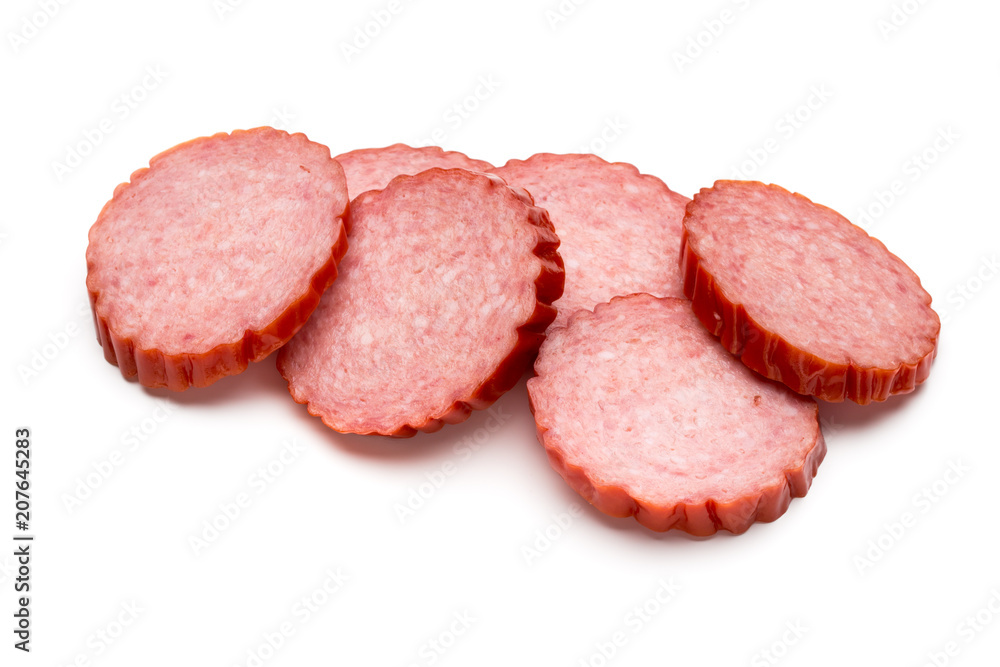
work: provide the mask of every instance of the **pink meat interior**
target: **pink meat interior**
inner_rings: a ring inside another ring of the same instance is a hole
[[[576,314],[567,328],[553,331],[544,344],[535,367],[538,375],[527,383],[539,426],[547,430],[546,445],[562,454],[567,463],[582,468],[595,484],[621,487],[636,498],[657,505],[737,500],[783,482],[785,471],[800,467],[819,436],[816,402],[759,377],[721,347],[696,318],[686,300],[636,295]]]
[[[360,149],[335,157],[342,165],[346,174],[350,196],[354,198],[367,191],[384,189],[394,177],[401,175],[412,175],[434,168],[459,168],[474,171],[485,171],[493,168],[490,163],[472,159],[459,152],[446,152],[438,147],[427,147],[415,148],[400,144],[383,148]]]
[[[114,197],[91,231],[87,255],[89,268],[88,285],[100,291],[99,312],[119,336],[131,338],[138,347],[170,353],[202,353],[224,343],[239,341],[247,330],[263,330],[308,290],[313,274],[329,261],[342,224],[337,220],[347,204],[347,189],[342,170],[325,147],[308,141],[304,136],[257,130],[196,140],[154,158],[150,169],[139,174]]]
[[[593,155],[561,155],[541,154],[524,161],[515,160],[493,171],[511,184],[527,189],[534,197],[537,205],[548,210],[561,241],[560,250],[567,268],[564,295],[554,304],[559,311],[554,327],[564,325],[572,313],[581,309],[589,309],[614,297],[643,291],[658,296],[683,297],[683,286],[677,262],[680,250],[684,209],[689,199],[672,191],[661,181],[653,176],[641,175],[635,167],[625,164],[611,164]]]
[[[766,330],[779,335],[796,347],[832,363],[854,363],[862,367],[894,368],[903,362],[912,363],[929,354],[940,322],[929,306],[930,298],[913,272],[879,242],[835,212],[777,187],[744,182],[722,182],[698,195],[685,222],[691,247],[729,300],[743,305],[750,317]]]
[[[354,201],[350,248],[341,265],[341,276],[326,294],[306,327],[283,349],[280,361],[294,397],[336,429],[357,432],[393,432],[404,425],[418,424],[446,413],[456,401],[469,399],[513,350],[518,339],[517,328],[530,319],[536,306],[535,282],[543,266],[533,251],[538,241],[536,229],[529,221],[529,207],[499,180],[461,170],[434,170],[412,177],[399,177],[384,191],[371,192]]]

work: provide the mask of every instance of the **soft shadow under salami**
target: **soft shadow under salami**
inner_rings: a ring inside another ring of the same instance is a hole
[[[884,420],[900,415],[903,411],[914,408],[921,391],[921,387],[909,394],[893,396],[884,402],[862,405],[849,401],[834,403],[819,400],[820,419],[824,434],[828,439],[834,435],[838,436],[847,433],[867,429]]]

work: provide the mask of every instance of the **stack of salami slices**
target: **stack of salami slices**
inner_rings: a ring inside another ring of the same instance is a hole
[[[527,389],[539,437],[556,471],[593,506],[611,516],[633,517],[655,531],[677,528],[695,535],[744,531],[755,522],[773,521],[808,490],[826,451],[815,399],[868,403],[911,391],[928,377],[941,325],[917,276],[884,246],[835,212],[777,186],[724,180],[688,199],[632,166],[585,155],[541,154],[497,168],[459,153],[398,145],[331,156],[329,149],[300,135],[259,128],[196,139],[163,152],[117,188],[90,231],[87,283],[98,335],[107,359],[143,385],[178,390],[206,386],[276,352],[277,366],[293,397],[334,431],[404,437],[459,422],[498,399],[535,364]]]

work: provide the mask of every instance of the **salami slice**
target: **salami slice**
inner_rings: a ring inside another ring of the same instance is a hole
[[[548,210],[561,240],[560,251],[566,263],[566,286],[564,296],[555,304],[559,312],[554,327],[564,325],[571,314],[580,309],[590,309],[617,296],[643,292],[662,297],[683,295],[681,274],[674,262],[663,259],[677,257],[680,246],[684,208],[689,199],[672,191],[657,177],[640,174],[636,167],[623,163],[609,163],[594,155],[566,155],[538,154],[524,161],[513,160],[492,172],[504,178],[507,182],[527,189],[534,197],[537,205]]]
[[[687,208],[681,260],[685,290],[701,322],[752,369],[799,392],[831,401],[851,400],[861,404],[886,400],[890,395],[910,392],[927,378],[937,347],[940,321],[917,275],[882,244],[834,211],[774,185],[753,182],[719,181],[711,188],[703,189]]]
[[[330,157],[329,149],[306,138],[265,127],[195,139],[153,157],[149,167],[133,172],[130,182],[119,185],[89,232],[87,284],[99,340],[110,363],[117,364],[125,377],[137,376],[141,385],[179,390],[208,385],[222,377],[242,372],[250,362],[264,358],[294,335],[314,310],[322,293],[337,276],[337,264],[346,250],[344,219],[349,204],[343,168]]]
[[[720,346],[696,319],[687,300],[638,294],[614,299],[590,311],[577,311],[566,327],[551,331],[540,352],[528,390],[540,440],[554,468],[583,497],[601,511],[615,517],[635,516],[639,523],[657,532],[675,528],[696,535],[710,535],[721,529],[741,534],[754,522],[774,521],[786,511],[792,497],[804,497],[827,450],[819,427],[817,403],[753,373]]]
[[[493,168],[492,164],[484,161],[472,159],[460,152],[447,152],[437,146],[414,148],[401,143],[387,147],[355,150],[336,157],[345,170],[348,183],[348,189],[352,198],[370,190],[380,190],[386,187],[393,178],[400,175],[412,175],[434,168],[458,168],[474,171],[486,171]]]
[[[432,169],[413,176],[396,177],[384,190],[362,193],[352,204],[351,248],[342,265],[342,273],[304,329],[279,353],[277,363],[293,397],[335,431],[405,437],[465,420],[473,409],[486,408],[517,381],[535,355],[556,310],[550,305],[562,292],[564,274],[556,237],[545,211],[534,206],[526,193],[510,188],[498,177],[461,170]]]

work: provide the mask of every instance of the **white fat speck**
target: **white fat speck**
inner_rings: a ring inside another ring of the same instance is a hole
[[[604,360],[612,360],[616,358],[616,356],[613,352],[605,350],[601,352],[597,355],[599,359]]]

